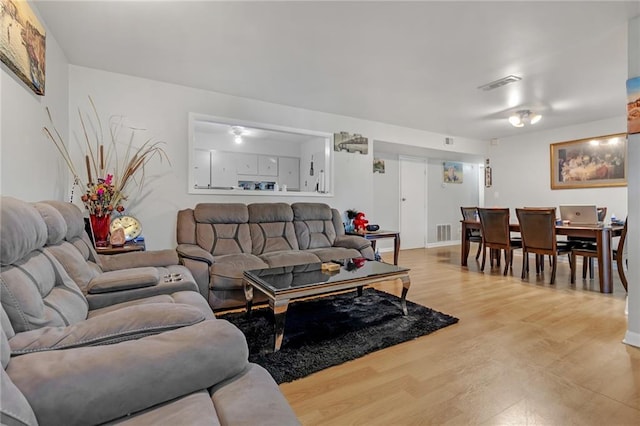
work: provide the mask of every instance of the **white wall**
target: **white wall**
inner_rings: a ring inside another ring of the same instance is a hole
[[[385,160],[385,173],[373,173],[373,211],[369,212],[365,212],[370,224],[378,224],[382,230],[400,230],[399,206],[400,170],[398,154],[379,152],[373,154],[376,159]],[[383,239],[378,241],[376,247],[381,251],[388,251],[393,250],[393,239]]]
[[[279,105],[236,97],[72,65],[69,69],[69,111],[76,111],[77,107],[86,104],[87,95],[92,95],[100,114],[106,117],[113,114],[124,115],[135,125],[148,129],[148,135],[167,142],[166,149],[172,166],[152,164],[148,171],[148,193],[143,200],[130,200],[128,213],[139,217],[143,224],[147,245],[151,249],[175,247],[175,216],[179,209],[191,207],[200,202],[263,202],[273,200],[267,195],[187,195],[187,163],[188,113],[193,112],[250,121],[331,133],[342,131],[361,133],[372,140],[401,141],[405,144],[428,148],[441,148],[445,135]],[[277,201],[322,201],[342,211],[352,207],[366,212],[373,211],[372,149],[368,155],[334,152],[334,197],[278,197]],[[477,141],[456,137],[455,151],[479,153],[486,147]],[[70,132],[79,129],[78,121],[73,112],[70,116]]]
[[[595,204],[608,207],[607,221],[613,212],[619,219],[627,216],[627,187],[550,190],[550,144],[566,141],[626,132],[626,120],[623,116],[614,118],[541,132],[530,133],[520,136],[501,139],[498,145],[488,145],[488,156],[491,161],[493,176],[493,186],[485,190],[485,206],[490,207],[495,206],[510,207],[514,216],[516,207],[533,206],[544,206],[557,207],[561,204]],[[629,167],[635,166],[629,163]]]
[[[46,69],[45,96],[38,96],[6,67],[2,63],[0,74],[0,195],[11,196],[28,201],[38,201],[48,199],[68,199],[69,186],[67,169],[51,142],[43,134],[42,127],[49,124],[45,109],[46,105],[50,107],[58,129],[66,141],[68,125],[68,62],[54,37],[52,37],[45,24],[46,35]]]
[[[427,238],[427,245],[437,243],[437,224],[451,224],[451,241],[460,241],[460,234],[461,206],[477,206],[479,198],[478,191],[478,164],[463,163],[463,183],[443,183],[444,168],[442,159],[429,159],[427,163],[427,215],[428,219]]]

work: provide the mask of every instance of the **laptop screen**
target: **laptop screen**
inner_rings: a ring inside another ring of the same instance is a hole
[[[583,224],[594,225],[598,224],[597,208],[596,205],[560,205],[560,216],[563,221],[569,221],[570,224]]]

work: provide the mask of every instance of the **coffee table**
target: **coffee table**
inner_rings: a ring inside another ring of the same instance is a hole
[[[269,305],[274,315],[274,331],[275,337],[274,352],[278,351],[282,344],[286,314],[289,303],[292,299],[302,298],[356,288],[360,297],[364,286],[384,281],[400,279],[402,283],[401,307],[403,314],[407,316],[406,295],[410,286],[409,269],[381,262],[358,259],[346,259],[333,262],[340,262],[340,268],[336,271],[327,271],[322,269],[322,263],[317,263],[244,271],[244,286],[247,308],[247,315],[251,314],[254,288],[266,295],[269,301]]]

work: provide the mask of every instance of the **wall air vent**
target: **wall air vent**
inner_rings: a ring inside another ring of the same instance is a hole
[[[503,86],[512,83],[516,82],[521,80],[522,78],[514,75],[510,75],[505,77],[489,83],[478,87],[478,89],[485,91],[489,91]]]
[[[451,224],[437,224],[436,226],[437,242],[446,241],[451,241]]]

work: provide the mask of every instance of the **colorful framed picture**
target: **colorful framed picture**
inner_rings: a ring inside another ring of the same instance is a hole
[[[550,151],[551,189],[564,189],[627,186],[627,135],[623,133],[551,144]]]
[[[33,12],[27,1],[0,0],[0,60],[38,95],[45,95],[45,66],[46,36],[45,29]]]
[[[443,162],[443,172],[444,170],[443,181],[445,183],[454,183],[459,184],[463,183],[463,164],[459,162]]]
[[[385,163],[383,159],[374,159],[373,164],[373,173],[379,173],[384,174],[385,172]]]
[[[640,76],[627,80],[627,120],[628,134],[635,134],[640,133]]]

